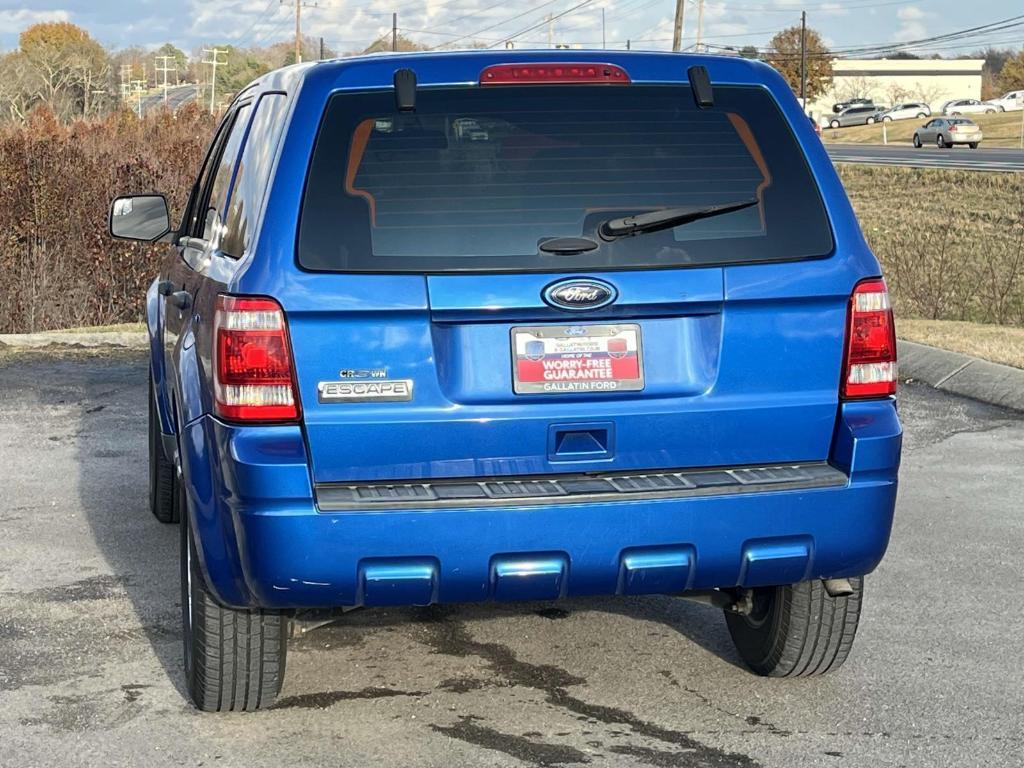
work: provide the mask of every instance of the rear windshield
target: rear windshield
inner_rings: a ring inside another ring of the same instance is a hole
[[[714,108],[697,109],[689,86],[556,86],[420,88],[414,112],[397,113],[392,90],[337,94],[329,102],[312,157],[299,227],[298,260],[303,268],[321,271],[370,272],[552,271],[605,268],[657,268],[815,258],[831,253],[833,242],[823,203],[800,147],[770,93],[759,87],[716,87]],[[719,206],[754,201],[749,207],[658,231],[606,240],[598,233],[608,220],[669,209]],[[590,238],[598,247],[579,253],[546,253],[538,247],[551,238]]]

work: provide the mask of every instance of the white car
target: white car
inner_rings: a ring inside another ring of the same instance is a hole
[[[943,113],[947,115],[975,114],[980,113],[994,113],[1000,110],[997,106],[974,99],[959,99],[946,102],[943,108]]]
[[[886,123],[895,120],[916,118],[922,119],[931,115],[931,109],[927,104],[915,102],[913,103],[899,103],[879,114],[876,119]]]
[[[986,103],[995,107],[1000,111],[1012,111],[1024,109],[1024,90],[1018,90],[1009,92],[998,98],[989,100]]]

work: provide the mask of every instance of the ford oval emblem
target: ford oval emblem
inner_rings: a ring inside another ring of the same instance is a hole
[[[617,298],[618,292],[612,285],[595,279],[571,279],[556,282],[546,287],[541,296],[547,304],[560,309],[571,310],[584,310],[595,309],[609,305]]]

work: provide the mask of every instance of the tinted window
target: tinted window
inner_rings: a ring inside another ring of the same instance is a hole
[[[250,109],[249,105],[243,105],[237,109],[222,151],[208,191],[205,196],[205,204],[202,217],[202,228],[199,236],[203,239],[211,242],[222,236],[221,223],[224,219],[224,214],[228,190],[232,179],[233,171],[244,136],[247,119]]]
[[[298,254],[300,265],[315,270],[374,271],[547,270],[656,267],[807,258],[829,254],[833,243],[823,204],[799,145],[769,92],[758,87],[715,87],[715,108],[698,110],[688,86],[528,86],[420,89],[415,113],[396,113],[392,91],[336,95],[330,101],[314,151],[301,214]],[[753,207],[662,231],[604,242],[596,232],[609,219],[677,207],[702,207],[755,200]],[[595,250],[570,256],[539,253],[538,247],[545,239],[583,236],[599,244]]]
[[[262,96],[256,106],[229,198],[227,214],[224,219],[225,229],[220,245],[221,252],[234,257],[241,257],[247,250],[251,242],[256,217],[262,204],[284,122],[284,112],[287,104],[285,94],[271,93]]]
[[[225,118],[219,126],[214,138],[209,147],[197,180],[191,191],[182,223],[179,231],[185,234],[192,235],[197,233],[198,229],[197,223],[200,217],[202,192],[207,188],[208,180],[213,168],[216,164],[219,146],[229,127],[229,119]]]

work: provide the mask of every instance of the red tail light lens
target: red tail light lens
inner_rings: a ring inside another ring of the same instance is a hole
[[[284,314],[279,304],[271,299],[227,296],[218,296],[215,317],[215,414],[233,421],[256,422],[296,421],[299,416],[298,400],[294,384],[292,359]]]
[[[489,66],[482,71],[480,77],[480,85],[503,84],[581,84],[593,83],[630,84],[630,78],[624,69],[615,65],[595,63],[540,63],[538,64],[502,64]]]
[[[843,371],[842,396],[847,399],[887,396],[895,394],[897,386],[896,340],[893,315],[885,283],[880,278],[860,282],[855,288],[851,297],[847,335],[847,346]]]

